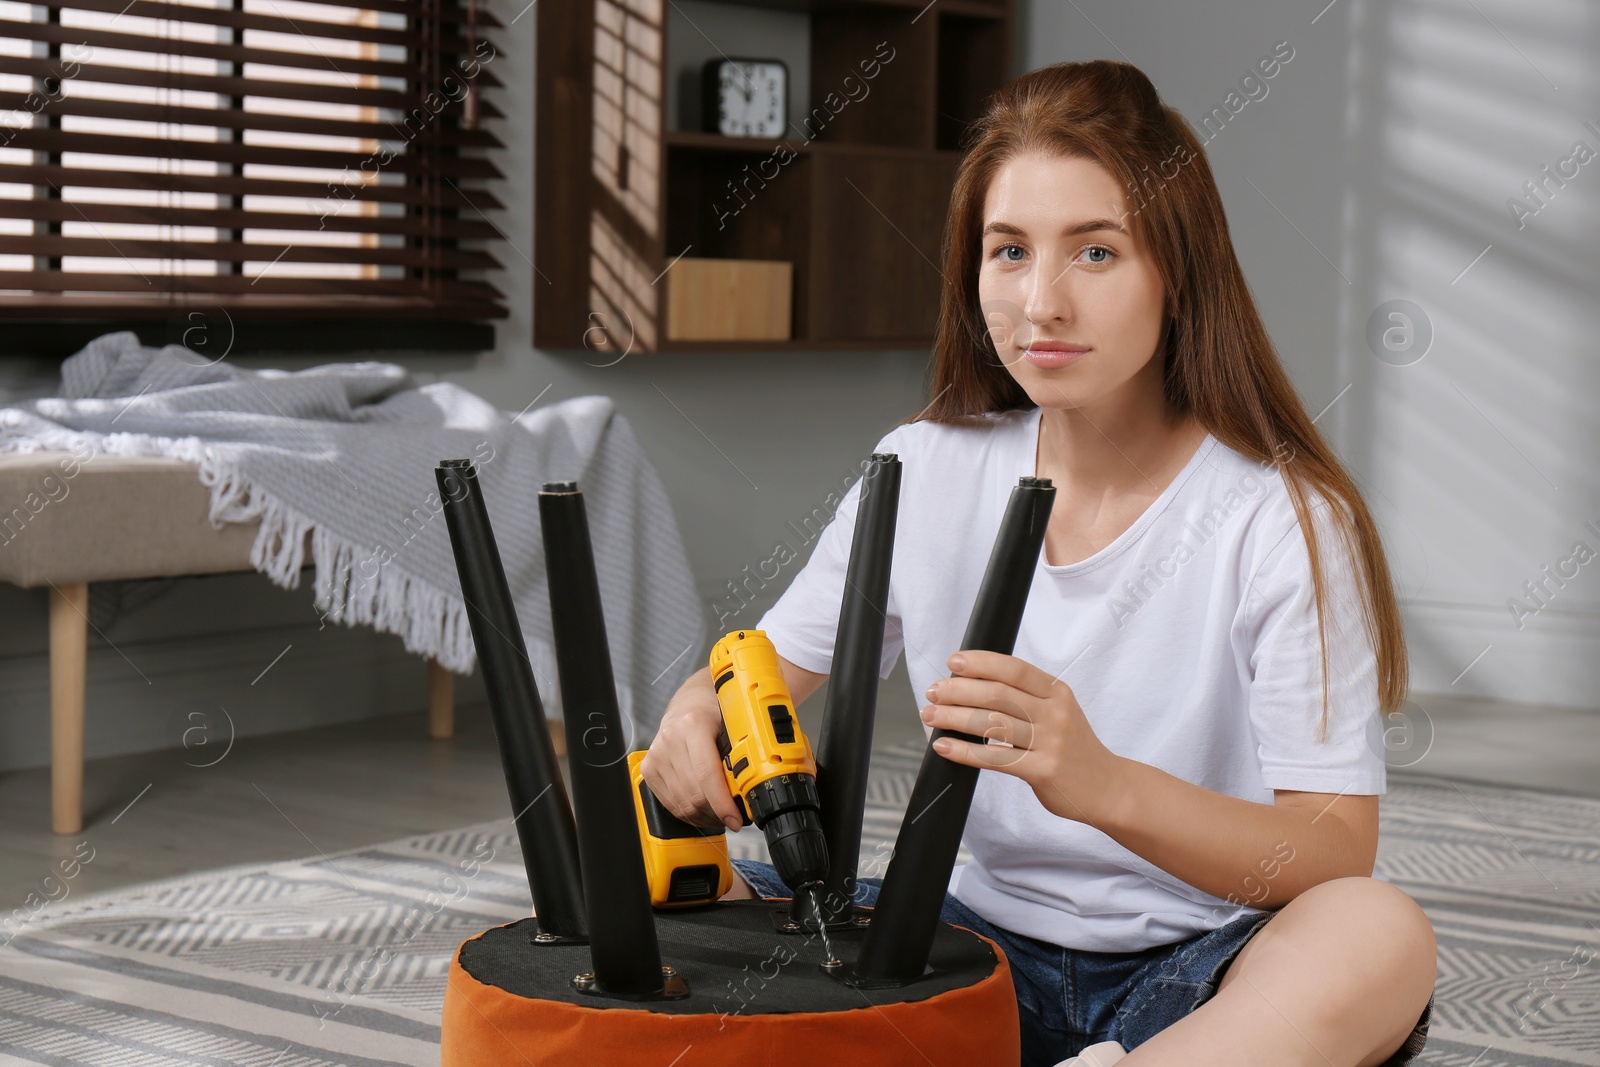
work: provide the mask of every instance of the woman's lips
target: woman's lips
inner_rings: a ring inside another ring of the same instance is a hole
[[[1025,350],[1025,356],[1033,365],[1043,368],[1056,368],[1075,363],[1086,355],[1088,350],[1072,350],[1057,348],[1036,348],[1030,347]]]

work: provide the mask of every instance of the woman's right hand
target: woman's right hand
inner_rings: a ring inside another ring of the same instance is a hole
[[[658,800],[673,814],[690,825],[710,827],[721,823],[737,833],[745,824],[729,788],[726,773],[715,742],[724,725],[709,666],[689,677],[668,703],[656,735],[640,765],[640,773]],[[779,655],[778,660],[794,708],[798,709],[827,679],[829,675],[807,671]]]
[[[656,735],[640,765],[641,775],[662,805],[679,819],[691,825],[709,827],[720,823],[737,832],[744,824],[731,794],[716,741],[723,724],[720,706],[712,684],[709,668],[703,668],[684,683],[668,703]]]

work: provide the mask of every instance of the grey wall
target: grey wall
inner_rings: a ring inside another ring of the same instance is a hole
[[[1600,561],[1586,563],[1600,548],[1600,426],[1592,399],[1600,389],[1595,294],[1600,264],[1600,161],[1566,164],[1564,180],[1545,180],[1540,168],[1600,151],[1600,9],[1593,4],[1483,0],[1468,5],[1360,0],[1287,4],[1260,0],[1198,5],[1080,0],[1078,4],[1034,3],[1023,50],[1025,69],[1065,59],[1123,58],[1148,72],[1165,99],[1196,124],[1234,90],[1245,103],[1206,137],[1237,249],[1273,337],[1312,413],[1332,404],[1320,420],[1361,482],[1385,536],[1407,620],[1414,690],[1593,708],[1600,700]],[[1295,56],[1273,79],[1239,92],[1240,79],[1282,40]],[[1519,220],[1508,201],[1515,196],[1537,213]],[[1528,197],[1524,182],[1545,181],[1540,200]]]
[[[1065,59],[1125,58],[1148,72],[1165,98],[1196,123],[1218,106],[1227,118],[1202,132],[1229,214],[1235,244],[1276,344],[1306,401],[1356,471],[1380,520],[1405,603],[1416,689],[1590,707],[1599,704],[1600,564],[1579,566],[1560,588],[1543,576],[1581,541],[1600,549],[1600,489],[1592,460],[1600,430],[1589,405],[1598,383],[1592,342],[1600,163],[1586,165],[1519,231],[1505,201],[1581,139],[1597,150],[1596,13],[1593,5],[1477,0],[1476,6],[1336,0],[1330,7],[1241,0],[1223,4],[1022,1],[1017,71]],[[923,405],[926,352],[629,356],[622,360],[531,349],[532,6],[502,32],[496,69],[506,83],[501,226],[509,241],[499,282],[511,308],[496,350],[473,360],[384,356],[520,409],[549,385],[541,404],[596,392],[612,396],[650,453],[672,497],[707,613],[734,606],[728,589],[835,490],[887,427]],[[422,667],[389,635],[319,629],[308,591],[284,592],[249,574],[105,589],[94,606],[105,638],[92,637],[90,754],[178,746],[195,723],[224,707],[240,735],[423,707]],[[0,587],[0,768],[45,762],[47,728],[44,596]],[[1431,341],[1420,361],[1421,343],[1379,359],[1367,342],[1369,318],[1397,298],[1420,306]],[[679,4],[673,15],[732,55],[747,49],[748,15],[701,2]],[[11,393],[49,389],[51,367],[10,364],[0,386]],[[1240,80],[1282,41],[1295,52],[1272,80],[1240,88]],[[1506,601],[1540,578],[1552,594],[1518,625]],[[887,684],[884,715],[910,716],[915,708],[900,668]],[[781,574],[727,624],[753,623],[788,581]],[[303,366],[314,360],[240,359],[243,365]],[[285,646],[293,646],[258,684],[249,683]]]

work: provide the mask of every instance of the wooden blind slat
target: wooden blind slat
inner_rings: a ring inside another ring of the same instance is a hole
[[[317,19],[293,19],[244,11],[237,8],[216,8],[165,2],[161,0],[73,0],[71,4],[49,5],[60,9],[90,11],[193,24],[265,31],[325,39],[346,40],[415,48],[422,43],[420,35],[412,30],[393,28],[358,22],[335,22]],[[462,49],[470,51],[463,37]],[[480,26],[485,25],[481,15],[477,21]]]
[[[23,148],[49,152],[79,152],[109,155],[298,167],[378,173],[435,174],[453,178],[497,178],[502,176],[489,160],[472,157],[434,157],[417,154],[399,154],[385,162],[377,151],[366,153],[346,153],[274,146],[255,146],[227,142],[146,138],[42,129],[25,129],[0,133],[0,147]]]
[[[79,65],[74,82],[141,86],[283,100],[309,101],[408,110],[419,105],[417,95],[394,90],[300,83],[219,75],[206,75],[166,70],[161,71],[86,63]],[[41,79],[62,76],[64,62],[60,59],[0,55],[0,73],[21,75]],[[488,67],[481,67],[472,83],[480,90],[479,117],[504,118],[503,112],[490,101],[481,99],[483,90],[499,88],[502,84]]]
[[[44,221],[274,230],[323,230],[344,233],[394,234],[489,240],[498,236],[498,230],[477,218],[430,218],[413,215],[356,215],[346,212],[330,214],[276,212],[252,210],[119,205],[53,200],[0,200],[0,218],[31,218]]]
[[[503,28],[498,18],[480,5],[475,12],[455,2],[432,5],[432,10],[425,11],[421,0],[366,0],[358,4],[350,0],[299,0],[299,2],[315,4],[319,6],[360,11],[375,11],[415,18],[427,16],[449,24],[472,22],[483,28]],[[78,2],[49,2],[35,5],[50,10],[69,10],[83,7]],[[174,4],[183,11],[189,10],[186,6]]]
[[[420,133],[423,126],[437,122],[441,128],[435,133],[438,143],[459,147],[502,148],[500,141],[484,129],[461,130],[445,118],[462,107],[461,99],[445,100],[437,113],[425,107],[399,117],[393,122],[359,122],[252,111],[178,106],[158,103],[133,103],[89,97],[69,96],[48,99],[34,108],[27,93],[0,92],[0,112],[33,110],[40,115],[69,115],[244,130],[254,130],[390,141],[408,140]],[[0,143],[4,143],[4,132],[0,130]]]
[[[136,260],[215,260],[227,262],[266,262],[337,264],[343,263],[478,270],[493,269],[501,266],[492,255],[480,250],[402,245],[366,246],[337,246],[297,245],[286,248],[261,243],[140,240],[32,235],[28,236],[0,235],[0,254],[18,254]]]
[[[370,75],[405,80],[416,78],[416,68],[409,63],[345,57],[331,58],[315,50],[301,52],[120,32],[103,29],[0,19],[0,36],[67,46],[82,44],[95,48],[107,48],[295,68],[313,69],[337,76]],[[429,47],[445,54],[469,53],[473,46],[467,39],[452,37],[429,42]],[[70,51],[64,62],[71,63]]]
[[[417,280],[394,278],[364,278],[292,277],[267,272],[254,276],[231,274],[165,274],[113,273],[103,274],[50,271],[0,271],[0,290],[26,289],[35,292],[115,292],[148,293],[159,284],[161,291],[203,293],[252,293],[275,294],[299,293],[410,295],[425,297],[431,294],[454,298],[484,300],[496,292],[485,283],[444,279]]]
[[[307,319],[442,319],[479,320],[504,317],[507,311],[498,301],[469,297],[430,299],[413,295],[397,296],[373,293],[351,295],[246,293],[234,294],[183,292],[161,293],[153,297],[136,294],[39,292],[24,294],[0,294],[0,318],[33,320],[51,314],[77,319],[125,318],[164,319],[182,315],[187,308],[209,312],[225,309],[236,316],[292,317]]]
[[[466,210],[494,210],[504,207],[497,197],[477,187],[444,183],[445,197],[433,190],[413,183],[360,184],[353,174],[349,182],[299,181],[242,177],[229,174],[188,174],[164,172],[119,171],[49,165],[0,165],[0,183],[43,185],[59,188],[84,187],[163,192],[212,193],[234,196],[271,196],[296,197],[315,202],[329,197],[355,203],[401,203],[411,205],[442,203],[444,207]]]

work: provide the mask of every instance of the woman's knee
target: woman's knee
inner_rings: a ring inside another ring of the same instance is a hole
[[[1326,909],[1339,927],[1359,940],[1362,953],[1391,979],[1410,979],[1419,986],[1424,984],[1431,991],[1437,971],[1437,941],[1431,922],[1422,908],[1412,897],[1394,885],[1373,877],[1355,876],[1330,880],[1305,891],[1300,895],[1326,904]]]
[[[1290,947],[1326,964],[1344,977],[1350,997],[1365,1003],[1378,990],[1400,1015],[1413,1022],[1433,993],[1437,971],[1437,944],[1433,928],[1423,909],[1403,890],[1373,877],[1354,876],[1318,883],[1288,903],[1259,933],[1288,939]],[[1349,998],[1330,996],[1319,1000],[1331,1013],[1350,1011]]]

